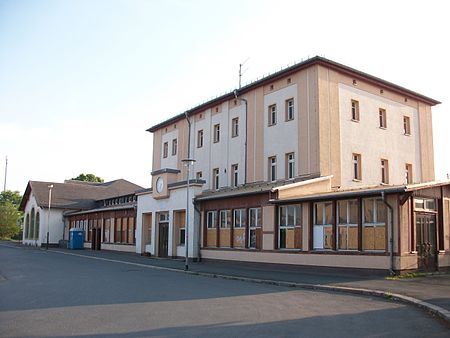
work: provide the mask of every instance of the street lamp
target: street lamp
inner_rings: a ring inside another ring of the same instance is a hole
[[[190,184],[189,180],[190,176],[190,167],[195,163],[195,159],[188,158],[182,160],[183,164],[187,167],[187,183],[186,204],[186,210],[185,231],[185,268],[186,272],[188,269],[188,265],[189,259],[188,255],[189,225],[188,227],[189,221],[189,208],[190,204],[189,197]]]
[[[48,250],[49,244],[49,233],[50,219],[51,201],[52,192],[53,184],[52,184],[48,186],[49,192],[49,201],[48,208],[47,221],[47,225],[46,242],[46,250]]]

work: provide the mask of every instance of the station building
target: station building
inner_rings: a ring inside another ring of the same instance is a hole
[[[148,129],[153,134],[153,158],[152,187],[137,192],[136,252],[163,257],[183,257],[188,238],[189,257],[196,259],[200,258],[302,265],[376,269],[399,271],[421,270],[430,271],[446,269],[450,266],[450,181],[435,182],[431,108],[439,101],[322,57],[314,57],[200,105]],[[185,159],[195,160],[192,166],[182,165]]]

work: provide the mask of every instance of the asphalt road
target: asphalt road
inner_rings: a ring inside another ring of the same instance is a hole
[[[202,277],[126,264],[105,261],[28,248],[0,245],[0,337],[7,337],[251,337],[449,337],[449,329],[417,309],[393,302],[365,297],[309,291],[236,281]]]

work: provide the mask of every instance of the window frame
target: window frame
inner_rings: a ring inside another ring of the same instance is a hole
[[[290,98],[285,101],[285,121],[290,121],[294,120],[295,116],[294,103],[294,98]]]
[[[203,141],[204,133],[203,129],[197,131],[197,148],[202,148],[203,146]]]
[[[214,190],[218,190],[220,186],[219,172],[220,174],[219,168],[213,168],[213,188]]]
[[[382,198],[371,197],[373,198],[362,198],[362,211],[361,209],[362,216],[362,240],[361,247],[362,251],[381,252],[386,252],[388,248],[386,241],[386,232],[387,220],[389,216],[387,207],[384,205],[385,210],[386,214],[386,219],[383,223],[378,220],[378,205],[377,201],[382,201]],[[385,238],[384,249],[369,249],[365,248],[365,244],[366,239],[365,238],[366,228],[370,227],[374,228],[374,233],[376,228],[383,227],[385,232]],[[366,211],[365,205],[366,201],[372,201],[373,205],[372,206],[373,210],[372,211],[372,218],[373,222],[365,222]]]
[[[208,212],[207,210],[206,217],[207,229],[216,229],[217,227],[217,210],[209,210]],[[211,214],[211,218],[210,216]]]
[[[379,108],[379,128],[382,129],[387,129],[387,114],[386,109],[382,108]]]
[[[271,182],[276,182],[277,178],[277,160],[276,156],[270,156],[268,159],[268,181]]]
[[[411,134],[411,132],[410,117],[405,115],[403,117],[403,134],[406,136],[410,136]]]
[[[257,245],[257,232],[256,234],[257,229],[261,228],[262,226],[262,208],[260,207],[252,207],[254,208],[249,208],[248,213],[249,213],[248,222],[249,226],[248,227],[248,241],[247,239],[248,248],[252,249],[256,249]],[[255,212],[255,216],[254,219],[256,220],[255,224],[252,224],[252,213]]]
[[[231,183],[232,187],[237,187],[239,182],[238,180],[239,178],[238,172],[239,174],[239,168],[238,164],[233,164],[231,167]]]
[[[295,153],[293,152],[289,152],[291,153],[286,153],[286,179],[291,179],[295,178]]]
[[[236,117],[232,119],[232,134],[231,136],[232,138],[240,136],[239,135],[239,119],[240,118]]]
[[[380,161],[381,175],[381,183],[384,184],[389,184],[389,161],[386,159],[382,158]]]
[[[220,123],[216,124],[214,124],[213,129],[214,130],[213,135],[213,143],[217,143],[220,142]]]
[[[357,153],[352,153],[352,177],[353,181],[361,181],[362,179],[362,158],[361,154]]]
[[[286,241],[287,239],[286,234],[283,237],[282,234],[283,232],[287,233],[287,229],[295,229],[295,227],[302,227],[302,220],[303,212],[301,204],[291,204],[279,206],[278,211],[278,248],[285,250],[292,250],[294,249],[299,250],[296,248],[286,248]],[[292,224],[289,223],[290,214],[290,210],[294,212],[292,216],[294,223]],[[283,213],[283,209],[287,210],[286,211],[285,220],[284,224],[282,223]],[[282,238],[284,238],[285,242],[282,244]],[[300,223],[297,222],[299,219]]]
[[[174,156],[177,154],[177,140],[176,138],[172,140],[172,150],[171,155]]]
[[[331,237],[330,246],[332,247],[325,247],[326,241],[326,234],[325,229],[333,231],[333,208],[334,206],[332,201],[325,201],[323,202],[317,202],[313,203],[313,250],[333,250],[333,240]],[[317,231],[321,228],[322,240],[321,238],[322,247],[316,246]],[[317,210],[316,206],[320,204],[324,206],[321,208],[322,212],[321,219],[321,223],[318,223],[318,219]],[[330,223],[326,223],[326,210],[329,205],[331,209]]]
[[[408,163],[405,163],[405,183],[408,184],[412,184],[413,182],[413,171],[412,164]]]
[[[230,209],[224,209],[219,211],[219,228],[222,229],[231,229],[232,223],[232,214]]]
[[[246,226],[246,222],[247,224],[246,217],[247,215],[246,210],[245,208],[242,208],[238,209],[233,209],[233,218],[232,222],[233,228],[239,229],[247,227]],[[236,219],[239,218],[239,226],[235,225],[237,224]],[[239,215],[239,217],[236,216]]]
[[[358,234],[360,205],[358,199],[348,199],[344,200],[338,200],[336,203],[336,251],[358,251],[359,245],[358,240],[359,242]],[[350,228],[354,229],[356,228],[357,237],[356,242],[356,248],[349,248],[349,232]],[[340,227],[345,227],[346,231],[346,248],[340,248]],[[340,204],[346,202],[346,219],[345,223],[340,222]],[[351,222],[351,204],[348,202],[353,202],[357,209],[356,223]]]
[[[268,106],[268,127],[273,126],[277,124],[277,105],[275,104],[273,104]]]
[[[163,143],[163,158],[167,158],[168,156],[168,143],[167,141]]]
[[[351,99],[351,120],[355,122],[359,122],[360,120],[360,112],[359,101],[357,100]]]

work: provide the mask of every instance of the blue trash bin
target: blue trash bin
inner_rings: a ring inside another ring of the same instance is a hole
[[[84,231],[80,229],[75,228],[71,228],[69,232],[69,243],[68,248],[73,250],[76,249],[83,249],[84,247]]]

